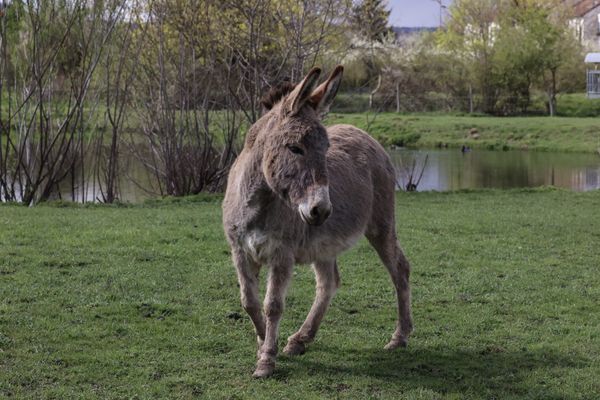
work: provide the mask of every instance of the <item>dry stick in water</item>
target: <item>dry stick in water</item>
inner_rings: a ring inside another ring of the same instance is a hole
[[[406,176],[407,180],[406,185],[399,181],[397,182],[397,186],[403,189],[408,192],[416,191],[421,181],[428,162],[428,154],[427,154],[424,161],[420,171],[418,179],[415,181],[414,179],[417,168],[417,161],[416,156],[412,161],[410,170],[405,169],[402,162],[400,168],[400,174]]]

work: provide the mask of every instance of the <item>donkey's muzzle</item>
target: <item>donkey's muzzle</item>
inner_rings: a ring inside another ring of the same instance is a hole
[[[331,214],[332,210],[332,206],[329,197],[329,191],[327,186],[321,186],[311,191],[306,201],[300,204],[298,208],[301,218],[304,222],[310,225],[318,226],[323,224]]]

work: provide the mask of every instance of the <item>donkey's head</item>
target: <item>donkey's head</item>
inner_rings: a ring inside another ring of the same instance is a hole
[[[337,92],[344,67],[338,66],[327,80],[317,87],[317,81],[321,70],[314,67],[298,85],[287,85],[287,92],[270,98],[271,102],[264,102],[265,106],[270,109],[261,120],[259,136],[263,145],[262,169],[267,183],[271,190],[298,212],[303,222],[313,225],[321,225],[333,211],[329,196],[328,176],[326,156],[329,146],[327,133],[319,118],[327,110]]]

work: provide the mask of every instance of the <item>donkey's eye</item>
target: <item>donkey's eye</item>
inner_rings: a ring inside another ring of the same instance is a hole
[[[304,155],[304,150],[301,148],[297,146],[293,145],[287,145],[288,148],[292,153],[300,155]]]

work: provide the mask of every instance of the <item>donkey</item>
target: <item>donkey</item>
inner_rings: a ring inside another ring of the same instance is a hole
[[[361,129],[348,125],[336,125],[325,129],[320,119],[334,99],[342,77],[343,67],[338,65],[325,82],[317,87],[320,69],[314,67],[299,84],[286,86],[263,102],[268,110],[248,131],[244,147],[230,171],[223,206],[224,229],[231,248],[240,288],[242,305],[254,324],[258,343],[257,364],[253,377],[268,377],[274,372],[278,338],[278,329],[284,306],[285,297],[295,264],[311,264],[316,277],[316,295],[306,320],[298,331],[290,336],[283,351],[288,355],[303,354],[307,344],[313,341],[325,313],[340,283],[336,256],[351,247],[365,234],[389,272],[396,290],[398,307],[398,323],[386,350],[407,346],[412,324],[409,279],[410,266],[397,241],[394,210],[395,175],[393,165],[382,146]],[[259,298],[259,272],[262,265],[268,265],[269,271],[263,312]]]

